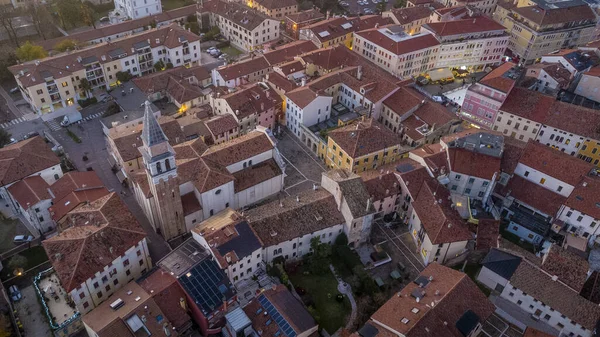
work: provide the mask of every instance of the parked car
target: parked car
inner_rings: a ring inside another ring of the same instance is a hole
[[[224,54],[221,54],[218,58],[222,60],[226,58],[228,55],[226,53],[222,53]]]
[[[35,131],[31,131],[33,132],[30,132],[23,136],[23,140],[24,140],[37,136],[39,136],[39,133]]]
[[[213,52],[211,51],[216,51],[217,49],[217,48],[213,46],[213,47],[208,48],[206,51],[209,53]]]
[[[33,236],[29,235],[18,235],[13,238],[13,243],[17,244],[30,242],[33,240]]]
[[[17,87],[13,87],[15,88],[10,89],[10,93],[13,94],[18,92],[19,90],[19,88]]]
[[[112,99],[112,98],[113,97],[106,93],[104,93],[100,95],[99,94],[98,101],[105,103]]]
[[[9,296],[10,296],[12,301],[15,302],[16,302],[22,299],[22,295],[19,289],[16,285],[13,285],[9,287]]]

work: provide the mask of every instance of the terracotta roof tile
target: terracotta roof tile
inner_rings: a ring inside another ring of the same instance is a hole
[[[451,170],[455,172],[488,180],[492,180],[494,174],[499,173],[501,165],[501,159],[496,157],[490,156],[460,148],[448,148],[448,153]]]
[[[505,27],[486,16],[442,22],[430,23],[423,25],[423,28],[428,30],[439,36],[450,36],[464,34],[470,34],[482,32],[500,31],[504,31]]]
[[[492,70],[492,71],[483,77],[478,83],[482,84],[491,88],[501,91],[505,93],[509,93],[515,84],[515,80],[503,75],[517,65],[510,62],[506,62]]]
[[[302,11],[292,14],[290,14],[285,17],[289,19],[289,20],[298,24],[301,24],[305,22],[310,21],[319,20],[325,18],[325,15],[319,11],[315,9],[311,9],[309,10]]]
[[[42,242],[51,262],[59,277],[63,286],[67,292],[77,288],[89,278],[101,271],[114,260],[125,253],[129,249],[145,239],[146,234],[135,218],[120,199],[116,193],[112,193],[86,205],[81,205],[67,214],[64,223],[70,225],[59,234]]]
[[[559,101],[555,101],[553,105],[551,106],[544,122],[547,126],[559,129],[572,133],[597,140],[600,140],[600,128],[597,126],[600,125],[600,111],[595,110]]]
[[[475,283],[465,274],[447,267],[432,262],[421,272],[420,276],[431,280],[424,288],[420,288],[415,282],[411,282],[389,300],[377,311],[371,317],[372,322],[377,325],[381,324],[408,337],[432,336],[457,337],[465,336],[456,328],[456,324],[465,313],[470,310],[477,315],[481,323],[487,320],[496,308],[479,289]],[[425,291],[424,298],[417,302],[411,294],[418,291]],[[409,320],[406,324],[402,322],[403,317]],[[436,302],[435,307],[428,304],[432,302]],[[388,330],[384,327],[379,328],[383,331]]]
[[[378,122],[371,119],[365,121],[361,121],[350,125],[333,130],[328,135],[346,154],[352,158],[356,158],[392,147],[400,144],[401,140],[399,136]]]
[[[266,59],[262,56],[258,57],[255,57],[251,59],[225,66],[216,70],[221,76],[225,81],[233,80],[256,72],[263,71],[267,73],[270,66]]]
[[[232,93],[220,96],[220,98],[224,99],[234,113],[237,120],[240,120],[249,116],[253,115],[257,117],[268,110],[280,108],[282,104],[282,100],[272,88],[264,89],[260,83],[255,83],[244,87],[240,87]]]
[[[565,202],[566,198],[537,184],[531,182],[514,174],[505,188],[498,185],[500,194],[505,195],[509,195],[519,201],[544,213],[549,216],[554,216],[558,211],[563,203]]]
[[[582,290],[584,284],[588,276],[588,272],[590,268],[588,261],[580,256],[556,245],[552,245],[548,253],[544,256],[541,268],[550,275],[556,275],[564,283],[578,293]]]
[[[582,176],[587,175],[594,166],[576,157],[574,157],[534,141],[529,141],[524,150],[519,161],[521,163],[571,185],[574,186],[578,184]]]
[[[456,209],[452,208],[452,203],[449,192],[445,187],[438,184],[433,178],[428,178],[421,186],[417,196],[414,196],[413,209],[417,214],[429,238],[433,244],[467,241],[473,239],[473,235],[469,231],[465,222],[460,216]]]
[[[416,7],[394,8],[390,10],[391,14],[396,18],[397,23],[402,25],[427,18],[431,15],[432,9],[427,6],[414,6]]]
[[[27,210],[41,201],[51,199],[51,197],[48,191],[49,185],[41,176],[37,175],[35,176],[27,177],[15,183],[7,189],[14,199],[23,209]]]
[[[493,248],[499,248],[499,242],[500,234],[499,230],[500,226],[500,221],[492,219],[479,219],[479,222],[477,226],[476,250],[481,251],[487,251]]]
[[[568,287],[559,280],[553,281],[552,276],[532,264],[527,260],[523,260],[511,278],[510,283],[517,288],[571,319],[580,324],[585,328],[589,330],[593,330],[600,316],[600,307],[596,304],[587,300],[582,297],[575,291]]]
[[[268,75],[268,80],[267,78],[268,83],[269,83],[276,88],[282,89],[284,93],[286,93],[292,90],[297,87],[295,83],[287,79],[287,78],[276,72],[273,72]]]
[[[599,178],[586,176],[579,182],[566,200],[565,205],[573,209],[577,210],[598,220],[600,219],[600,182]]]
[[[214,138],[229,131],[231,132],[240,126],[238,125],[236,118],[229,114],[222,115],[216,116],[206,121],[205,120],[205,125]]]
[[[595,20],[595,15],[592,9],[587,4],[583,4],[578,6],[572,6],[567,8],[545,9],[540,6],[528,6],[513,8],[513,11],[541,26],[554,25],[565,23],[576,22],[584,20]]]
[[[204,1],[200,7],[201,10],[207,11],[218,15],[224,17],[237,24],[241,27],[247,30],[252,31],[266,20],[270,20],[272,19],[254,9],[247,7],[245,3],[232,2],[219,0],[210,0],[208,1]]]
[[[221,144],[210,147],[204,154],[202,157],[218,164],[225,166],[225,167],[243,160],[273,149],[274,145],[265,133],[258,131],[254,131],[247,134]]]
[[[210,73],[202,66],[195,66],[191,68],[181,67],[175,68],[141,77],[134,78],[133,81],[138,88],[143,92],[149,95],[155,93],[165,91],[179,103],[183,103],[204,96],[202,87],[190,83],[189,78],[195,78],[198,82],[210,77]]]
[[[271,10],[276,9],[289,7],[298,5],[296,1],[294,0],[282,0],[284,1],[278,0],[254,0],[255,3],[259,4],[259,5]]]
[[[354,66],[358,64],[360,58],[361,57],[351,51],[346,47],[342,45],[339,45],[332,48],[324,48],[313,51],[300,56],[306,63],[313,64],[327,71],[331,71],[342,66]]]
[[[286,62],[292,61],[295,57],[308,52],[314,51],[317,47],[311,41],[305,40],[299,40],[278,47],[277,49],[264,53],[263,56],[270,66],[274,66]]]
[[[396,55],[401,55],[421,50],[438,46],[440,44],[433,34],[425,33],[420,33],[410,38],[397,41],[395,41],[379,31],[385,27],[375,28],[356,32],[355,34],[366,40],[383,48]]]
[[[282,175],[283,173],[273,158],[252,166],[251,169],[249,169],[238,171],[233,174],[235,181],[235,193],[237,193],[263,182]]]
[[[372,28],[377,26],[381,26],[393,23],[390,18],[384,18],[380,15],[363,15],[365,16],[352,18],[340,17],[335,17],[328,20],[321,21],[302,28],[301,30],[311,30],[316,38],[320,41],[323,42],[335,39],[348,34],[349,33]],[[318,34],[326,30],[330,34],[323,36]],[[346,29],[341,26],[345,24],[350,24],[351,26]]]
[[[556,101],[555,97],[545,95],[536,91],[532,91],[524,88],[515,87],[510,92],[502,105],[499,109],[501,111],[531,120],[538,123],[544,123],[546,120],[549,113],[550,109]]]
[[[186,216],[198,211],[202,210],[202,208],[194,192],[193,191],[188,193],[181,196],[181,199],[184,216]]]
[[[4,147],[0,149],[0,180],[2,185],[7,185],[56,165],[60,164],[60,159],[54,153],[41,137],[38,136],[10,145]]]
[[[504,150],[502,155],[501,164],[501,171],[512,175],[517,165],[527,143],[505,135],[504,140]]]
[[[422,101],[426,99],[424,95],[421,94],[417,91],[411,88],[406,87],[402,87],[384,100],[383,104],[389,108],[393,112],[399,116],[402,116],[406,113],[412,110],[416,107],[420,105]]]
[[[323,189],[311,190],[313,189],[301,193],[297,195],[300,201],[296,201],[296,196],[290,196],[279,201],[274,201],[244,212],[248,222],[260,239],[265,247],[267,247],[327,228],[345,223],[345,219],[339,210],[333,195]]]

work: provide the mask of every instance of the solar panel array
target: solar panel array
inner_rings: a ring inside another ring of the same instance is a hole
[[[274,335],[279,337],[279,333],[282,332],[288,337],[296,337],[297,335],[295,331],[287,321],[277,310],[267,298],[262,294],[258,299],[260,304],[264,309],[277,324],[280,330]]]
[[[213,260],[204,260],[193,268],[186,274],[181,276],[179,280],[187,291],[193,298],[196,303],[200,306],[205,314],[209,314],[221,305],[226,295],[223,290],[227,291],[227,287],[222,284],[225,277],[223,273]]]

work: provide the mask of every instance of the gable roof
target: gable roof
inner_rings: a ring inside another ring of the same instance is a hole
[[[265,71],[265,75],[267,73],[270,66],[266,59],[262,55],[258,57],[254,57],[249,60],[247,60],[229,65],[214,70],[217,71],[225,81],[234,80],[234,79],[249,75],[261,71]]]
[[[245,3],[232,2],[219,0],[210,0],[203,2],[199,9],[213,13],[223,17],[235,23],[245,30],[253,31],[266,20],[274,20],[260,12],[245,5]]]
[[[4,147],[0,149],[0,181],[3,186],[7,185],[56,165],[60,164],[60,160],[39,135],[32,138],[15,143]]]
[[[544,123],[549,113],[550,109],[556,100],[555,97],[545,95],[536,91],[532,91],[525,88],[514,87],[510,92],[499,109],[501,111],[519,116],[533,121],[539,123]]]
[[[511,69],[517,65],[510,62],[506,62],[496,68],[489,73],[484,76],[478,83],[503,92],[505,93],[509,93],[515,84],[515,80],[507,76],[503,76]]]
[[[554,216],[558,211],[567,198],[546,188],[521,177],[517,175],[513,175],[508,184],[504,187],[497,185],[499,189],[498,190],[501,195],[510,196],[522,203],[534,208],[544,213],[548,216]]]
[[[550,275],[556,275],[564,283],[578,293],[580,293],[588,276],[588,272],[590,268],[588,261],[580,256],[554,244],[550,248],[546,255],[544,256],[541,268]]]
[[[600,178],[587,176],[579,182],[566,200],[565,205],[569,207],[592,217],[597,220],[600,220]]]
[[[492,180],[494,174],[499,173],[501,164],[501,158],[490,156],[461,148],[451,147],[447,149],[451,170],[455,172],[488,180]]]
[[[479,289],[473,281],[465,274],[434,262],[430,264],[421,272],[419,277],[430,281],[422,287],[415,281],[408,284],[398,294],[393,296],[378,310],[372,315],[371,320],[377,326],[383,325],[380,330],[394,330],[393,335],[402,334],[408,337],[435,336],[445,336],[464,337],[461,332],[463,325],[457,323],[464,322],[464,315],[469,311],[476,316],[478,321],[483,324],[494,311],[495,307]],[[422,294],[423,298],[417,302],[413,294]],[[433,301],[435,306],[428,305]],[[404,317],[407,323],[402,322]]]
[[[401,144],[401,139],[397,134],[385,127],[380,123],[369,118],[368,120],[362,121],[330,131],[328,135],[346,154],[352,158],[356,158],[389,148]]]
[[[594,166],[576,157],[571,156],[560,151],[551,148],[535,141],[529,141],[526,146],[518,162],[523,164],[573,186],[577,185],[582,177],[588,174]]]
[[[40,175],[27,177],[11,185],[8,190],[14,199],[23,209],[27,210],[41,201],[51,199],[51,197],[48,191],[49,185]]]
[[[311,41],[305,40],[298,40],[278,47],[277,49],[264,53],[263,56],[268,63],[272,66],[291,61],[297,56],[302,54],[316,50],[318,48]]]
[[[366,30],[359,31],[354,34],[368,41],[379,46],[396,55],[401,55],[437,46],[440,44],[433,34],[427,33],[419,33],[409,38],[398,40],[393,39],[380,31],[387,27],[379,27]]]
[[[509,280],[512,276],[521,262],[522,258],[518,256],[510,254],[499,249],[492,248],[490,251],[481,262],[482,266],[483,266],[497,274],[507,280]]]
[[[114,192],[88,204],[79,206],[67,214],[65,223],[71,225],[59,234],[42,242],[44,248],[63,286],[67,292],[77,288],[89,278],[101,271],[113,261],[145,238],[146,234],[135,218]]]

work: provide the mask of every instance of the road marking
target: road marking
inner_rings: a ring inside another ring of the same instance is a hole
[[[295,138],[297,137],[295,136],[290,134],[289,129],[288,131],[286,127],[284,130],[284,131],[291,139],[291,140],[299,146],[303,152],[304,152],[325,171],[327,171],[327,169],[323,164],[318,161],[314,159],[313,154],[308,153],[304,148],[302,144],[297,142]]]
[[[388,238],[388,239],[408,261],[419,273],[424,269],[424,266],[421,262],[417,260],[423,267],[421,269],[416,266],[409,257],[405,254],[384,229],[380,224],[376,222],[377,225],[380,229]],[[405,245],[404,246],[408,249]]]

